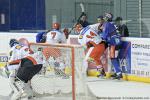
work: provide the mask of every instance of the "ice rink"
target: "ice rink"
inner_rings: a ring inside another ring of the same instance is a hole
[[[87,83],[90,91],[99,99],[96,100],[150,100],[150,84],[146,83],[132,82],[115,80],[103,79],[90,77],[89,79],[88,77],[88,81]],[[10,93],[11,88],[9,87],[8,80],[0,76],[0,100],[9,100],[8,94]],[[34,100],[72,100],[69,98],[56,98],[52,96],[50,96],[48,97],[37,98]]]
[[[93,94],[98,97],[101,100],[150,100],[150,84],[146,83],[133,82],[116,80],[111,80],[91,78],[89,78],[88,83],[88,85]]]

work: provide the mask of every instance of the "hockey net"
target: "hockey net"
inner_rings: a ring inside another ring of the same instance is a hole
[[[90,93],[86,84],[86,70],[84,65],[83,67],[83,62],[85,54],[84,55],[84,50],[81,46],[77,45],[70,45],[60,44],[54,45],[39,43],[30,43],[30,45],[31,49],[35,52],[39,50],[40,49],[42,49],[43,53],[44,61],[44,65],[41,71],[41,72],[34,76],[32,80],[31,79],[31,84],[34,91],[36,93],[39,95],[41,94],[41,96],[50,95],[56,98],[59,98],[56,100],[92,100],[93,96],[91,95],[90,97],[89,93]]]

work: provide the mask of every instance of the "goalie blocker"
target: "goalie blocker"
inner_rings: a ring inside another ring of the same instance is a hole
[[[24,58],[21,60],[21,64],[18,70],[17,74],[17,78],[18,78],[22,81],[26,83],[30,80],[31,80],[33,76],[37,74],[41,69],[43,65],[41,64],[34,64],[33,60],[35,59],[30,59],[29,57],[25,57],[27,58]]]

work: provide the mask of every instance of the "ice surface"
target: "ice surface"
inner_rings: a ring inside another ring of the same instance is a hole
[[[103,79],[93,78],[89,78],[88,81],[88,85],[90,89],[95,96],[100,97],[110,97],[114,98],[112,97],[124,98],[122,97],[127,98],[125,97],[130,98],[130,97],[133,98],[137,98],[135,97],[139,98],[137,97],[146,98],[143,100],[150,100],[150,93],[149,95],[150,89],[150,84],[146,83],[134,82],[125,81],[121,80],[117,80]],[[124,100],[126,100],[125,98]],[[141,100],[140,98],[139,100]]]
[[[90,90],[95,96],[100,98],[103,97],[109,97],[113,99],[110,100],[115,100],[113,97],[115,98],[116,97],[120,98],[131,97],[135,98],[136,97],[146,98],[142,100],[149,100],[150,100],[150,84],[146,83],[132,82],[125,81],[111,80],[106,79],[94,78],[90,77],[89,79],[88,77],[88,81],[87,83]],[[8,79],[6,79],[0,76],[0,100],[9,100],[8,96],[11,90],[11,88],[9,86]],[[48,96],[50,97],[44,97],[36,99],[37,100],[71,100],[71,98],[63,97],[57,98],[53,96]],[[102,100],[108,100],[106,99],[99,99]],[[142,99],[134,99],[136,100],[140,100]],[[118,100],[122,100],[123,99],[116,99]],[[123,100],[128,100],[129,99],[125,99]]]

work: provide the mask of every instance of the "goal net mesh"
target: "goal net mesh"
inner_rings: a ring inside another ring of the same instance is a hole
[[[39,50],[40,49],[43,51],[44,63],[42,70],[36,75],[35,75],[31,81],[31,84],[34,91],[36,93],[39,95],[49,95],[54,96],[60,98],[71,98],[68,100],[91,100],[92,97],[90,97],[88,87],[87,89],[86,80],[86,70],[84,65],[83,67],[83,62],[85,54],[84,55],[84,50],[81,46],[73,45],[67,45],[63,44],[59,45],[60,44],[54,45],[38,43],[30,43],[30,45],[31,49],[35,52]],[[64,99],[67,100],[69,99]]]

